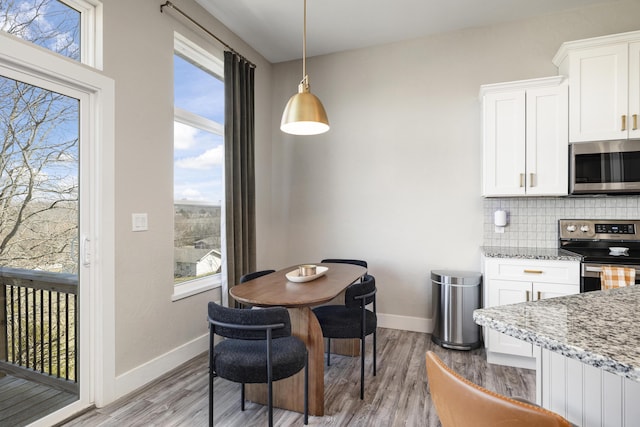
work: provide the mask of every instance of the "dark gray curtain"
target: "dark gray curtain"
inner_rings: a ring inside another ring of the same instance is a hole
[[[254,147],[255,143],[254,108],[254,66],[233,52],[225,51],[225,217],[227,269],[227,290],[237,284],[241,275],[256,269],[255,195]],[[230,300],[228,306],[233,306],[234,302]]]

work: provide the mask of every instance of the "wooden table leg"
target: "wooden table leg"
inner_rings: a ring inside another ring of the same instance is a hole
[[[322,332],[317,319],[309,307],[288,308],[291,318],[292,334],[303,340],[306,344],[309,356],[309,414],[315,416],[324,416],[324,346]],[[293,376],[273,383],[273,406],[302,413],[304,412],[304,370]],[[246,399],[256,402],[266,404],[267,398],[267,388],[265,384],[251,384],[246,387]]]
[[[360,339],[340,339],[332,338],[331,341],[331,353],[341,355],[355,357],[360,355]]]

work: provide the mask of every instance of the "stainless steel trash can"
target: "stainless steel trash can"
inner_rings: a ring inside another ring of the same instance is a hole
[[[445,348],[460,350],[470,350],[480,346],[482,339],[481,329],[473,320],[473,311],[481,306],[481,274],[477,272],[434,270],[431,272],[432,288],[432,299],[433,317],[435,324],[431,338],[433,342]]]

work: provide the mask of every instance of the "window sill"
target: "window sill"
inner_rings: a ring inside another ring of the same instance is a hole
[[[195,280],[174,286],[174,292],[172,296],[172,300],[173,302],[195,295],[215,289],[220,288],[221,286],[221,280],[218,274],[216,278],[208,278],[197,280]]]

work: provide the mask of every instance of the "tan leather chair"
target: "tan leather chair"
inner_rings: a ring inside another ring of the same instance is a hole
[[[448,368],[436,354],[430,351],[426,355],[426,366],[429,386],[432,399],[443,427],[490,427],[503,426],[542,427],[571,426],[573,425],[559,415],[538,406],[509,398],[483,388],[467,380]]]

